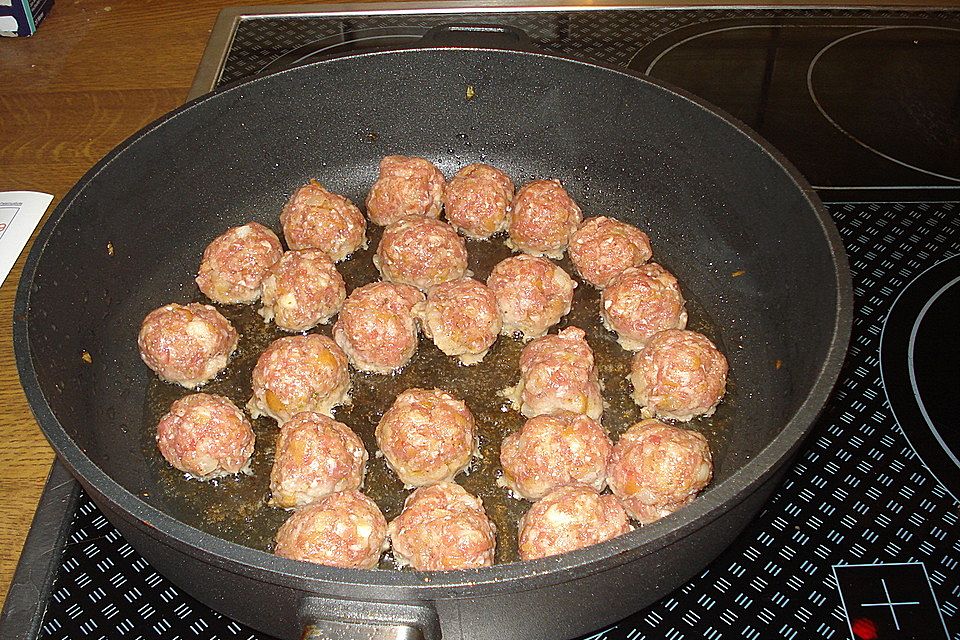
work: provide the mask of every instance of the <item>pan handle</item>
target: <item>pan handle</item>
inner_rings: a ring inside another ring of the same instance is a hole
[[[447,47],[451,46],[460,47],[474,47],[520,50],[532,48],[532,40],[524,30],[509,25],[476,23],[450,23],[431,28],[422,36],[420,44],[428,46]]]
[[[438,616],[432,606],[424,604],[409,604],[353,601],[315,596],[303,598],[300,608],[300,620],[304,627],[302,640],[440,640],[441,636]]]

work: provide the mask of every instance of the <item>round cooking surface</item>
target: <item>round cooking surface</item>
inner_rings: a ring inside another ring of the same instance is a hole
[[[960,255],[943,261],[926,271],[909,284],[894,304],[885,323],[881,340],[880,358],[883,383],[889,402],[899,425],[922,461],[955,498],[960,495],[960,432],[956,428],[956,397],[960,387],[960,334],[957,330],[957,311],[960,307]]]
[[[960,87],[960,73],[956,64],[960,57],[960,30],[934,27],[885,27],[863,31],[838,39],[819,52],[808,70],[808,88],[817,107],[831,123],[860,145],[889,160],[927,174],[960,182],[960,112],[956,108]]]

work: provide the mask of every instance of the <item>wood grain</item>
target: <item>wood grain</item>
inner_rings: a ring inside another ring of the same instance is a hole
[[[0,40],[0,178],[0,190],[35,190],[55,194],[54,205],[97,160],[141,127],[184,101],[219,9],[232,4],[227,0],[60,0],[34,37]],[[0,289],[0,368],[0,580],[0,602],[4,600],[53,455],[33,419],[20,386],[14,360],[11,331],[14,298],[23,256]],[[899,5],[928,6],[923,0],[902,0]],[[877,6],[869,0],[849,0],[843,4]],[[796,2],[762,2],[749,4],[792,5]],[[821,1],[803,3],[835,6],[837,2]],[[271,0],[270,4],[295,4],[284,0]],[[687,4],[718,4],[696,0]],[[641,4],[666,4],[662,1]]]

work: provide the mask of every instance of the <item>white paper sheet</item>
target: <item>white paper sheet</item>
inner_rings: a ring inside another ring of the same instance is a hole
[[[38,192],[22,191],[0,192],[0,284],[4,281],[53,199],[53,195]]]

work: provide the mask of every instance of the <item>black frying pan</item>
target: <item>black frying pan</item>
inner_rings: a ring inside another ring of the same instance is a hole
[[[442,48],[354,55],[274,74],[200,98],[139,132],[92,169],[64,199],[41,232],[27,261],[16,301],[15,346],[24,387],[38,421],[60,456],[127,539],[162,572],[201,600],[236,619],[282,637],[296,637],[304,622],[325,621],[348,634],[379,632],[398,624],[401,636],[554,638],[575,635],[615,620],[655,600],[696,573],[728,544],[760,508],[815,419],[836,379],[849,334],[852,307],[849,276],[837,232],[805,181],[764,141],[689,96],[636,75],[540,54],[494,50]],[[739,392],[726,432],[729,445],[717,458],[715,484],[689,507],[653,525],[601,545],[554,558],[448,573],[342,570],[289,561],[200,531],[169,511],[143,447],[151,375],[138,358],[135,335],[145,312],[168,301],[196,298],[192,277],[203,245],[225,228],[254,218],[274,228],[285,197],[308,178],[318,178],[360,203],[375,178],[378,159],[391,152],[428,157],[448,175],[467,162],[486,161],[505,169],[519,184],[532,177],[559,176],[587,215],[617,215],[651,232],[657,254],[695,297],[725,346]]]

